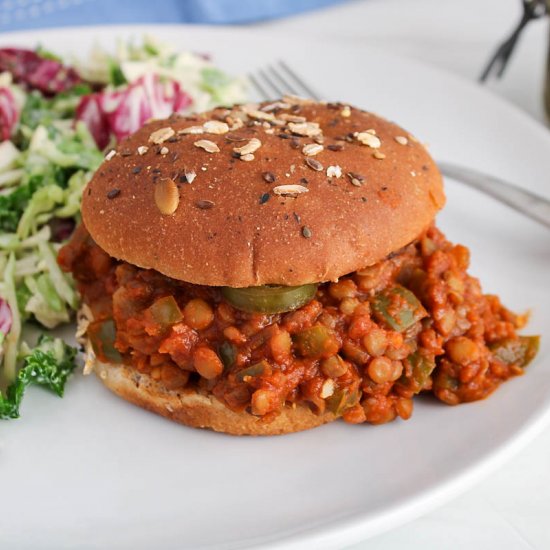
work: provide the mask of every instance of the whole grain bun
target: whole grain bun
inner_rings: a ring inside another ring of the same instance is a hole
[[[120,144],[98,170],[84,192],[82,210],[84,223],[96,242],[112,256],[143,268],[152,268],[172,278],[197,284],[238,287],[271,284],[294,285],[331,280],[376,262],[415,239],[430,223],[445,201],[440,173],[424,147],[400,127],[376,115],[340,104],[306,103],[290,99],[276,103],[221,109],[198,115],[151,122]],[[180,133],[191,125],[199,133]],[[303,191],[287,196],[276,194],[285,191]],[[234,151],[246,145],[252,153]],[[262,143],[254,150],[253,137]],[[300,187],[281,189],[286,184]]]
[[[306,405],[297,405],[296,408],[285,407],[279,416],[270,422],[260,421],[258,417],[245,412],[237,413],[228,408],[212,395],[205,395],[189,390],[179,392],[170,390],[149,376],[139,372],[134,368],[121,364],[103,363],[88,355],[93,363],[93,369],[103,383],[111,390],[126,400],[148,410],[183,424],[197,428],[205,428],[234,435],[274,435],[290,433],[309,429],[337,419],[331,412],[316,416]]]

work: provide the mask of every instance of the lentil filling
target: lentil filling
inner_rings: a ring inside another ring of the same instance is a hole
[[[406,419],[412,415],[414,395],[427,391],[449,405],[486,398],[504,380],[519,374],[537,352],[539,337],[519,336],[515,331],[526,324],[527,315],[516,315],[505,308],[496,296],[482,294],[478,280],[468,275],[469,253],[466,247],[449,243],[437,228],[432,227],[416,241],[374,265],[340,278],[338,282],[320,284],[312,301],[289,313],[265,314],[241,311],[228,304],[219,288],[196,285],[171,279],[153,270],[144,269],[113,259],[95,244],[82,224],[58,256],[62,268],[73,274],[85,303],[90,307],[94,318],[87,331],[97,357],[102,361],[123,362],[161,382],[168,390],[210,392],[233,411],[248,411],[269,422],[287,405],[306,403],[317,413],[329,410],[351,423],[384,423],[399,417]]]

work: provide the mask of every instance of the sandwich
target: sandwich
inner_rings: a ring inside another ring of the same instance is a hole
[[[79,336],[86,338],[86,371],[94,371],[108,388],[132,403],[186,425],[233,434],[283,434],[311,428],[341,418],[346,422],[380,424],[412,416],[414,396],[426,391],[450,405],[486,398],[503,381],[520,373],[537,352],[538,338],[517,335],[527,318],[507,310],[496,296],[484,295],[477,279],[468,274],[469,249],[449,243],[433,221],[445,202],[441,175],[426,149],[413,135],[383,118],[348,105],[286,97],[278,101],[216,109],[200,114],[151,121],[108,153],[82,195],[82,223],[59,254],[59,264],[73,275],[84,304],[79,315]]]

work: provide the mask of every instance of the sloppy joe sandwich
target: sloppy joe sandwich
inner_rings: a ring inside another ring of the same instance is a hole
[[[281,434],[310,428],[342,417],[345,422],[378,424],[412,416],[414,396],[426,391],[450,405],[485,398],[503,381],[520,373],[536,353],[538,338],[517,335],[527,318],[508,311],[495,296],[483,295],[478,281],[467,273],[469,254],[464,246],[451,244],[434,225],[434,218],[445,202],[440,172],[424,147],[406,130],[373,114],[343,104],[319,103],[288,97],[276,102],[241,106],[150,122],[111,151],[85,190],[82,205],[83,222],[58,257],[63,268],[73,274],[83,300],[80,332],[87,337],[87,364],[109,388],[128,401],[184,424],[235,434]]]

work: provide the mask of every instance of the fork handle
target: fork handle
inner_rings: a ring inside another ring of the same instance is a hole
[[[444,175],[467,185],[485,193],[547,227],[550,228],[550,201],[543,197],[493,176],[488,175],[471,169],[445,162],[438,162],[438,166]]]

